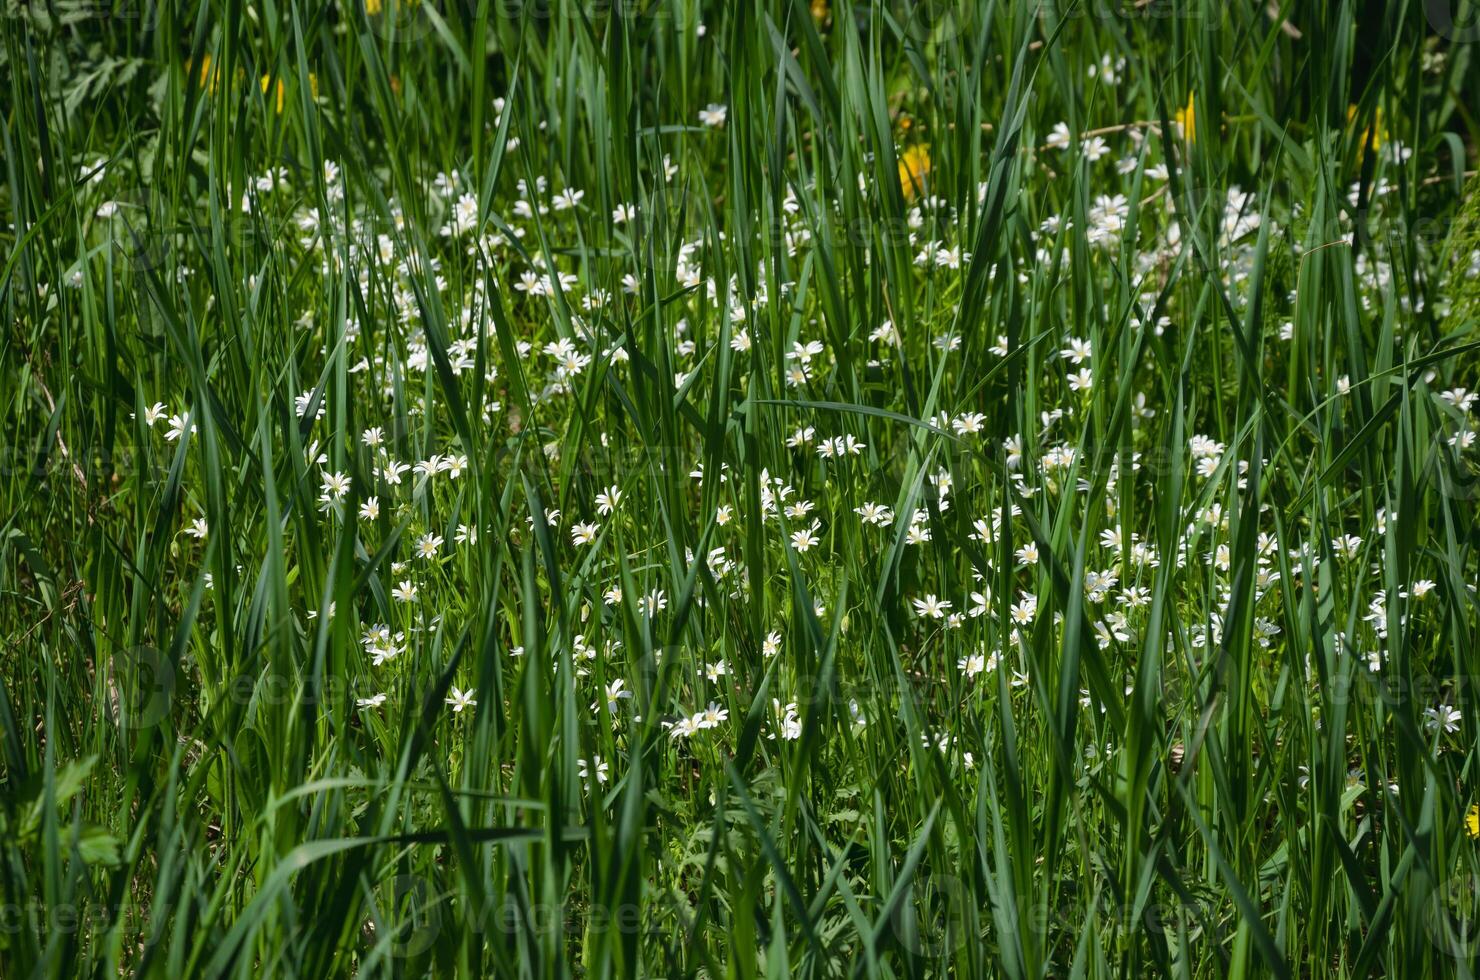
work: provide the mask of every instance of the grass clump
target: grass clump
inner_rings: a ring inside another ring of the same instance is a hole
[[[7,438],[0,513],[0,976],[1468,976],[1476,957],[1477,337],[1473,245],[1476,76],[1470,46],[1415,5],[660,2],[533,6],[463,2],[19,5],[4,21],[0,413]]]

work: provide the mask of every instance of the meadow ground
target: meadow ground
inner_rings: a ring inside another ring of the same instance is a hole
[[[1472,2],[761,0],[538,3],[519,0],[8,0],[0,26],[0,309],[0,978],[510,976],[1452,977],[1480,970],[1479,622],[1480,399],[1480,19]]]

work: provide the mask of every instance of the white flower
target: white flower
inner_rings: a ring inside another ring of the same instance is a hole
[[[1026,625],[1032,622],[1036,614],[1037,606],[1037,597],[1030,593],[1022,593],[1020,602],[1013,604],[1011,608],[1011,619],[1019,625]]]
[[[1091,341],[1070,338],[1064,348],[1059,351],[1060,356],[1077,365],[1081,364],[1092,356],[1092,345]]]
[[[552,527],[558,525],[560,514],[559,509],[552,509],[544,512],[543,517],[543,522],[545,526]],[[535,517],[532,513],[526,516],[526,524],[532,528],[535,522]]]
[[[1476,403],[1477,399],[1480,399],[1480,393],[1471,392],[1464,388],[1455,388],[1439,393],[1440,399],[1452,406],[1467,413]]]
[[[921,616],[941,620],[950,609],[952,604],[949,600],[938,599],[934,594],[927,594],[922,598],[912,599],[916,612]]]
[[[641,599],[639,604],[649,619],[667,607],[667,601],[662,589],[654,589]]]
[[[368,521],[374,521],[378,519],[380,513],[380,509],[377,497],[372,496],[362,502],[359,509],[359,515],[361,519]]]
[[[388,696],[384,693],[378,693],[369,697],[356,699],[357,706],[363,709],[378,707],[386,702]]]
[[[901,345],[901,338],[892,321],[886,320],[871,332],[869,340],[897,347]]]
[[[996,667],[996,658],[995,653],[989,663],[988,659],[982,652],[968,655],[958,660],[957,667],[965,673],[968,679],[972,679],[983,672]]]
[[[611,514],[619,504],[622,496],[616,485],[610,487],[604,492],[597,494],[595,503],[598,513],[604,516]]]
[[[1439,705],[1428,709],[1424,712],[1428,718],[1427,726],[1432,730],[1437,730],[1441,728],[1447,733],[1453,733],[1458,731],[1462,715],[1461,711],[1447,704],[1442,703]]]
[[[954,419],[951,424],[951,428],[959,435],[973,435],[981,432],[986,417],[980,413],[968,413]]]
[[[397,486],[401,484],[403,475],[412,468],[406,464],[398,461],[390,460],[382,464],[380,471],[383,480],[390,486]]]
[[[810,528],[796,531],[791,534],[791,544],[796,551],[805,553],[817,544],[819,540],[817,533],[819,526],[815,521]]]
[[[342,501],[349,491],[351,484],[350,478],[344,474],[336,472],[321,475],[323,498],[336,503]]]
[[[591,778],[592,773],[599,784],[603,784],[607,781],[609,767],[607,762],[603,761],[599,755],[595,755],[590,766],[584,758],[577,758],[578,769],[580,777],[584,779]]]
[[[306,417],[309,408],[313,406],[315,393],[311,388],[295,397],[295,412],[300,419]],[[324,401],[320,400],[315,411],[314,418],[321,418],[325,413]]]
[[[677,721],[668,725],[671,737],[675,739],[692,737],[699,730],[699,726],[694,717],[682,717]]]
[[[714,729],[728,718],[728,711],[711,700],[705,710],[693,716],[696,726],[703,729]]]
[[[167,422],[168,428],[165,437],[170,441],[176,441],[188,431],[193,434],[197,429],[189,413],[171,415]]]
[[[802,726],[797,713],[797,704],[793,702],[786,704],[783,708],[778,699],[773,699],[773,707],[781,718],[780,735],[783,740],[790,741],[800,738],[802,731]]]
[[[583,545],[592,543],[600,530],[598,525],[593,523],[582,523],[578,522],[572,525],[571,531],[573,545]]]
[[[605,704],[610,714],[615,715],[618,710],[619,702],[624,699],[631,699],[633,696],[631,691],[625,690],[625,681],[619,678],[606,685],[604,695]],[[595,709],[597,705],[593,704],[591,708]]]
[[[461,236],[476,229],[478,225],[478,218],[479,206],[477,197],[469,192],[460,195],[452,210],[448,224],[441,229],[442,235],[453,236]]]
[[[404,603],[408,603],[416,599],[418,592],[417,586],[409,580],[402,580],[392,591],[392,595],[395,600]]]
[[[727,106],[715,103],[711,103],[698,113],[701,124],[711,127],[719,127],[725,124],[727,113]]]
[[[166,416],[167,408],[163,403],[157,402],[153,405],[145,409],[143,420],[146,425],[151,427]],[[137,418],[137,414],[133,417]]]
[[[452,685],[450,694],[445,700],[447,704],[451,705],[454,713],[460,713],[465,707],[476,707],[477,702],[473,697],[475,689],[470,689],[463,691],[455,685]]]

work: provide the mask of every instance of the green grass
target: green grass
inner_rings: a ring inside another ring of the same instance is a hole
[[[1477,221],[1474,3],[1442,25],[1422,3],[726,2],[11,2],[1,29],[0,336],[0,977],[515,976],[1469,977],[1480,969],[1476,676],[1480,675]]]

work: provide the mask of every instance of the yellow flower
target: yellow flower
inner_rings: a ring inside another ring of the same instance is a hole
[[[1372,122],[1363,129],[1360,138],[1361,152],[1365,153],[1369,140],[1373,150],[1381,148],[1387,137],[1383,123],[1381,106],[1377,106],[1374,110]],[[1350,125],[1355,119],[1358,110],[1356,105],[1349,105],[1347,112],[1347,121]]]
[[[198,85],[206,87],[211,94],[215,93],[217,79],[219,75],[219,69],[213,70],[211,54],[203,54],[198,73],[194,71],[190,59],[186,59],[184,66],[187,77],[196,78],[198,74]]]
[[[829,5],[827,0],[811,0],[810,7],[810,11],[816,23],[820,25],[825,22],[829,14]]]
[[[1186,107],[1176,110],[1174,120],[1187,143],[1195,141],[1195,93],[1189,92]]]
[[[1473,839],[1480,839],[1480,804],[1472,804],[1467,813],[1465,819],[1465,826],[1468,836]]]
[[[282,113],[284,107],[285,91],[285,87],[283,81],[279,79],[276,86],[276,110],[278,114]],[[261,79],[261,90],[265,95],[268,91],[272,80],[270,75],[264,75]]]
[[[285,87],[283,79],[278,79],[276,85],[276,113],[282,114],[285,103]],[[260,82],[263,94],[268,94],[272,79],[270,75],[263,75]],[[314,97],[318,96],[316,73],[309,72],[309,79],[311,91]]]
[[[387,6],[386,0],[364,0],[364,11],[369,16],[379,15]],[[389,0],[389,6],[393,9],[399,6],[404,7],[415,7],[421,0]]]
[[[908,148],[899,156],[898,171],[902,192],[906,199],[913,200],[919,190],[926,185],[931,168],[928,144],[918,144]]]

